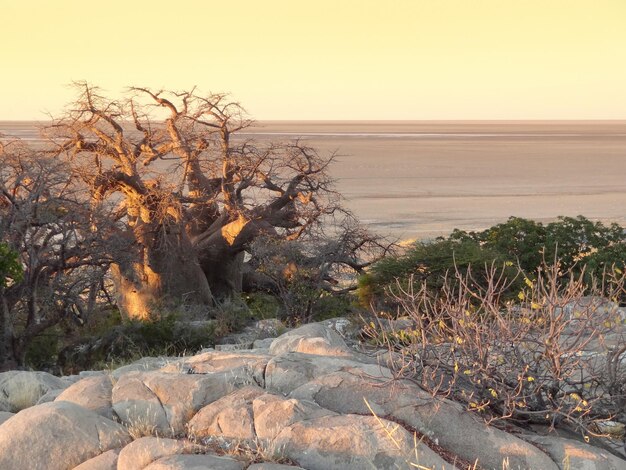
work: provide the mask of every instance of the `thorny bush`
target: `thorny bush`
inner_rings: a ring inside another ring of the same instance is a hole
[[[413,282],[397,282],[387,293],[400,305],[398,314],[410,317],[414,327],[383,333],[382,325],[370,324],[372,335],[395,351],[398,377],[413,379],[435,395],[449,396],[482,415],[486,421],[513,420],[519,424],[540,424],[570,428],[582,433],[586,441],[591,436],[605,435],[613,422],[626,423],[626,327],[623,314],[614,300],[624,293],[625,278],[620,270],[612,270],[593,282],[593,292],[609,294],[609,298],[589,294],[589,286],[584,280],[584,273],[562,272],[559,263],[540,268],[533,280],[519,273],[524,285],[515,301],[501,302],[500,297],[513,281],[495,263],[488,267],[487,283],[474,279],[471,269],[447,278],[441,290],[435,292],[424,284],[420,288]]]

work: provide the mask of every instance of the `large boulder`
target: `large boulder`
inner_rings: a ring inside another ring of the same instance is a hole
[[[64,389],[68,386],[67,382],[57,377],[45,372],[17,371],[0,372],[0,411],[16,412],[35,405],[43,395],[52,390]]]
[[[117,466],[119,454],[121,449],[112,449],[98,456],[88,460],[73,469],[74,470],[117,470]]]
[[[163,367],[162,372],[178,372],[200,374],[212,373],[230,371],[244,371],[246,375],[253,378],[254,382],[262,386],[264,381],[264,372],[268,362],[271,358],[270,355],[261,353],[254,351],[220,351],[210,350],[188,358],[184,358],[181,362]]]
[[[413,439],[413,435],[395,423],[370,416],[341,415],[329,416],[297,422],[282,430],[275,439],[274,444],[281,449],[285,456],[310,470],[345,469],[361,470],[366,468],[385,469],[407,468],[454,469],[453,465],[445,461],[437,454],[425,445]]]
[[[290,331],[275,339],[270,346],[270,353],[274,355],[278,355],[290,352],[296,352],[328,356],[335,356],[352,357],[353,349],[349,348],[341,336],[334,330],[319,323],[311,323]]]
[[[161,357],[144,357],[134,362],[120,367],[112,371],[111,375],[114,380],[118,379],[123,375],[129,372],[137,372],[135,371],[143,372],[162,369],[161,368],[168,366],[172,368],[172,370],[178,370],[177,365],[181,358]]]
[[[63,389],[55,389],[49,391],[40,397],[36,404],[37,405],[38,405],[55,401],[58,396],[65,390]]]
[[[122,447],[132,440],[128,431],[122,426],[78,405],[68,402],[52,402],[32,407],[22,411],[0,426],[0,469],[23,470],[43,469],[41,470],[68,470],[108,450]]]
[[[561,470],[577,469],[578,470],[621,470],[626,469],[626,461],[614,455],[599,448],[574,440],[550,435],[546,436],[534,435],[531,434],[523,436],[528,440],[538,445],[547,452],[550,456],[557,464]]]
[[[258,387],[246,387],[206,406],[197,413],[188,424],[189,435],[195,438],[202,438],[210,436],[219,436],[226,439],[245,440],[252,442],[262,441],[269,442],[273,440],[282,429],[296,422],[336,414],[313,403],[271,394]]]
[[[187,441],[163,438],[152,437],[148,436],[139,438],[123,448],[118,457],[118,469],[123,470],[142,470],[152,463],[164,457],[180,454],[187,452],[192,452],[198,448],[195,445]]]
[[[246,470],[306,470],[301,467],[289,465],[282,464],[268,463],[257,463],[249,466]]]
[[[393,373],[385,367],[374,364],[368,364],[344,357],[321,356],[296,352],[292,352],[276,356],[268,362],[265,372],[265,386],[270,391],[288,394],[295,389],[317,377],[341,370],[365,377],[384,377],[389,379],[393,378]]]
[[[502,468],[502,462],[507,458],[511,468],[553,470],[557,468],[553,461],[536,447],[508,433],[487,425],[480,419],[468,412],[460,405],[448,400],[435,398],[410,381],[395,381],[390,383],[383,378],[365,377],[344,371],[338,371],[314,379],[291,392],[290,396],[301,399],[314,401],[323,407],[339,413],[375,414],[379,416],[387,416],[396,421],[414,428],[452,453],[471,463],[477,459],[480,466],[487,468]]]
[[[80,405],[97,413],[109,419],[113,419],[112,403],[111,399],[113,386],[111,377],[107,375],[99,375],[82,379],[70,386],[57,396],[55,401],[68,401]]]
[[[200,408],[221,398],[253,381],[242,372],[238,373],[230,371],[212,374],[175,374],[156,371],[149,372],[130,372],[121,376],[113,388],[112,395],[113,409],[120,419],[128,426],[155,432],[162,436],[177,436],[184,432],[186,424]]]
[[[275,318],[260,320],[245,327],[239,332],[228,335],[221,338],[215,348],[219,350],[228,350],[256,348],[254,342],[268,338],[274,338],[285,331],[286,327],[281,321]]]
[[[272,394],[267,393],[256,398],[252,404],[252,409],[254,417],[255,432],[258,438],[267,441],[273,441],[280,432],[287,427],[295,423],[312,419],[328,416],[334,416],[336,413],[320,407],[314,402],[290,398],[286,398]]]
[[[229,439],[253,440],[256,436],[254,428],[254,417],[252,411],[252,402],[259,396],[265,393],[263,389],[257,386],[247,386],[228,395],[202,408],[188,423],[188,434],[196,438],[201,438],[209,436],[219,436]]]
[[[147,466],[144,470],[242,470],[247,467],[243,462],[224,456],[219,456],[207,454],[203,455],[175,455],[162,458]]]

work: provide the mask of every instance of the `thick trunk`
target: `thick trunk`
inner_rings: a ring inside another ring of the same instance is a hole
[[[156,319],[159,307],[167,307],[169,303],[180,304],[193,304],[210,305],[214,300],[206,277],[199,264],[195,253],[184,231],[168,228],[167,232],[161,227],[156,229],[143,226],[141,230],[141,237],[136,237],[142,241],[135,252],[122,262],[112,266],[112,272],[116,288],[117,303],[125,319],[145,321]],[[136,233],[141,229],[135,228]]]
[[[262,230],[267,230],[267,226],[261,221],[252,221],[240,217],[223,226],[198,242],[196,246],[202,268],[207,278],[213,293],[219,299],[224,299],[242,292],[244,265],[245,248]]]
[[[203,270],[210,285],[213,293],[217,300],[222,300],[231,297],[242,292],[243,269],[244,253],[242,252],[237,254],[224,254],[224,256],[203,263]]]
[[[8,304],[5,294],[4,289],[0,288],[0,299],[1,303],[0,308],[0,372],[1,372],[18,368],[19,364],[18,359],[15,354],[14,347],[14,342],[12,326]]]

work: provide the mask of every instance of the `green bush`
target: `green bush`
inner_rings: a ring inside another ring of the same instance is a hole
[[[19,282],[23,275],[23,270],[19,260],[19,256],[17,252],[13,251],[6,243],[0,243],[0,288],[6,287],[9,282]]]
[[[352,303],[348,295],[333,295],[329,293],[323,293],[316,302],[313,313],[313,321],[321,321],[348,315],[353,311]]]
[[[264,292],[252,292],[244,295],[243,298],[253,317],[259,320],[272,318],[276,318],[279,316],[280,302],[276,297]]]
[[[473,277],[479,283],[485,280],[489,269],[494,265],[501,267],[506,264],[505,271],[509,272],[512,280],[516,277],[516,271],[508,257],[470,237],[458,237],[441,238],[431,242],[418,242],[403,255],[388,257],[375,264],[369,273],[360,279],[358,296],[362,305],[368,306],[374,302],[378,307],[382,307],[386,302],[385,291],[397,282],[406,287],[410,278],[417,286],[425,283],[431,290],[439,290],[443,285],[445,279],[455,275],[456,271],[463,276],[470,270]]]
[[[63,337],[63,333],[58,325],[47,330],[42,334],[35,337],[26,349],[25,360],[26,366],[35,370],[43,370],[56,372],[56,365],[59,352]]]
[[[389,300],[384,291],[397,282],[406,284],[410,278],[420,285],[425,282],[429,288],[440,289],[445,275],[457,272],[463,277],[470,268],[474,280],[480,285],[485,279],[485,275],[491,266],[503,267],[511,285],[503,292],[502,301],[513,299],[524,277],[519,275],[517,267],[529,278],[535,277],[539,268],[545,263],[550,264],[558,260],[564,273],[582,274],[589,288],[594,280],[601,279],[605,271],[624,271],[626,260],[626,235],[624,229],[616,224],[606,225],[581,217],[561,217],[555,222],[544,224],[530,220],[512,217],[505,223],[499,224],[480,232],[469,232],[456,230],[448,237],[441,237],[431,242],[418,242],[403,254],[385,258],[373,266],[369,273],[360,279],[358,292],[361,303],[367,306],[375,301],[379,306]]]

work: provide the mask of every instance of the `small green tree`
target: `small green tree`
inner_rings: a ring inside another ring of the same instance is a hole
[[[12,338],[10,324],[10,315],[8,303],[5,294],[6,287],[20,281],[23,276],[23,270],[19,260],[18,253],[14,251],[5,243],[0,243],[0,297],[1,301],[0,310],[0,365],[2,364],[3,358],[8,356],[11,348],[11,342]]]
[[[19,260],[18,253],[10,249],[10,247],[5,243],[0,243],[0,292],[9,284],[21,281],[23,274],[23,270]]]

